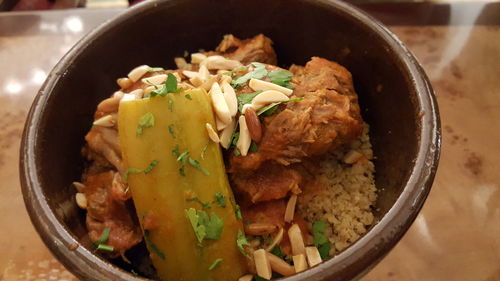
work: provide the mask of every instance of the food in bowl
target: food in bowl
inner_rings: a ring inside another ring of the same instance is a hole
[[[190,63],[180,57],[175,59],[177,69],[171,70],[143,65],[132,69],[127,77],[116,80],[121,89],[97,105],[92,127],[86,136],[83,154],[89,161],[80,182],[75,182],[77,204],[87,210],[86,219],[89,236],[96,246],[96,250],[112,258],[120,257],[127,262],[126,252],[144,240],[158,275],[162,280],[245,280],[291,275],[317,265],[355,242],[374,222],[373,207],[377,197],[374,176],[373,154],[368,135],[369,126],[363,122],[350,73],[337,63],[315,56],[304,66],[292,65],[288,70],[278,67],[271,40],[262,34],[243,41],[227,34],[214,52],[192,53]]]

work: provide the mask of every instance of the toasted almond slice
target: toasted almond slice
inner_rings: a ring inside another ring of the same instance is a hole
[[[183,80],[182,79],[178,72],[171,72],[172,75],[174,75],[178,83],[179,83]]]
[[[235,91],[234,91],[233,87],[231,87],[229,83],[224,81],[221,85],[224,97],[229,109],[229,111],[232,117],[233,117],[237,114],[238,108],[238,103]]]
[[[255,110],[257,112],[260,108],[264,107],[260,105],[244,104],[242,108],[242,114],[245,114],[246,110],[250,108]]]
[[[255,236],[266,235],[270,234],[276,231],[277,227],[275,224],[269,223],[261,223],[255,222],[257,223],[252,223],[245,225],[244,229],[246,234]]]
[[[112,115],[109,114],[109,115],[104,116],[94,121],[93,124],[95,126],[108,127],[112,127],[116,124],[115,120],[114,120]]]
[[[221,131],[222,130],[228,126],[229,125],[225,123],[220,120],[220,119],[216,117],[216,125],[217,131]]]
[[[238,281],[252,281],[253,279],[253,275],[249,274],[245,275],[239,278]]]
[[[284,217],[284,221],[289,223],[293,221],[297,199],[297,195],[293,194],[292,194],[289,199],[287,204]]]
[[[85,185],[79,182],[73,182],[72,184],[74,185],[78,192],[83,193],[86,187],[85,186]]]
[[[344,157],[343,159],[344,163],[349,164],[353,164],[359,161],[364,155],[361,153],[355,150],[350,150]]]
[[[267,253],[264,249],[261,249],[254,251],[253,256],[256,268],[257,274],[259,276],[267,280],[270,280],[272,276],[272,271],[270,263],[268,258]]]
[[[282,243],[281,242],[283,238],[284,233],[284,229],[282,228],[281,227],[277,234],[273,239],[273,241],[266,249],[267,252],[272,251],[274,247],[280,243]]]
[[[226,58],[222,56],[216,56],[210,56],[208,57],[199,64],[205,66],[209,69],[234,69],[242,66],[242,65],[239,61],[235,60],[231,60]]]
[[[149,86],[145,88],[144,89],[144,95],[148,95],[153,91],[159,88],[156,86]]]
[[[175,57],[174,59],[175,65],[176,63],[177,68],[181,69],[187,66],[187,64],[186,60],[182,57]]]
[[[199,73],[194,71],[191,71],[185,70],[181,72],[183,73],[182,74],[191,79],[192,78],[197,77]]]
[[[132,82],[137,82],[143,75],[147,73],[150,67],[147,65],[142,65],[135,68],[129,72],[128,77]]]
[[[259,94],[252,99],[252,105],[257,106],[264,106],[273,103],[278,102],[287,101],[290,99],[286,95],[278,91],[272,90],[268,90]]]
[[[198,87],[202,85],[203,83],[202,79],[198,76],[196,76],[190,79],[191,84],[192,84],[196,87]]]
[[[209,136],[212,141],[219,144],[220,140],[217,133],[214,129],[210,123],[206,123],[205,125]]]
[[[80,208],[85,209],[87,208],[87,200],[84,193],[76,193],[75,198],[77,204]]]
[[[207,56],[201,53],[192,53],[191,56],[191,63],[195,64],[199,64],[200,63],[207,58]]]
[[[149,85],[160,85],[164,83],[165,82],[167,78],[167,74],[159,74],[153,76],[141,79],[142,82]]]
[[[305,255],[305,247],[303,239],[300,228],[297,224],[294,224],[289,228],[288,233],[289,238],[292,249],[292,254],[295,255],[301,255],[299,254]]]
[[[205,81],[200,87],[206,90],[207,91],[209,91],[213,85],[213,84],[217,82],[217,76],[213,75],[214,76],[210,75],[210,77],[206,80]]]
[[[266,253],[271,266],[272,270],[284,276],[289,276],[295,274],[296,272],[293,266],[290,265],[280,258],[270,253]]]
[[[120,101],[120,103],[125,102],[132,101],[137,99],[135,95],[133,94],[124,94]]]
[[[250,136],[245,119],[244,115],[239,116],[239,122],[240,132],[238,140],[236,145],[240,152],[242,156],[246,156],[250,147],[251,143],[251,139]]]
[[[141,89],[138,89],[134,90],[128,93],[129,94],[133,95],[138,99],[142,99],[144,92],[145,91]]]
[[[321,263],[322,261],[321,255],[316,247],[307,247],[305,248],[307,260],[310,267],[313,267]]]
[[[210,94],[212,102],[213,105],[217,116],[223,123],[229,124],[231,121],[231,116],[226,102],[223,95],[220,87],[218,83],[214,82],[210,90]]]
[[[293,255],[292,258],[295,270],[296,273],[301,272],[307,269],[308,267],[305,255],[304,254],[301,254],[297,255]]]
[[[210,73],[206,66],[202,65],[201,65],[198,72],[198,75],[201,79],[204,82],[210,78]]]
[[[232,138],[232,135],[234,131],[236,125],[236,121],[233,117],[230,124],[229,124],[225,127],[220,135],[220,142],[222,147],[226,149],[228,149]]]
[[[124,93],[120,91],[116,91],[115,93],[114,91],[113,97],[116,98],[121,99],[123,97]]]
[[[229,83],[227,84],[231,83],[232,79],[232,77],[228,75],[221,75],[219,81],[221,84],[225,83]]]
[[[131,86],[132,86],[133,82],[128,78],[121,78],[117,79],[117,81],[118,87],[119,85],[121,89],[125,89]]]
[[[286,96],[290,96],[293,92],[293,90],[291,89],[286,88],[273,83],[257,79],[251,78],[249,82],[249,86],[255,91],[260,91],[273,90],[278,91],[286,95]]]

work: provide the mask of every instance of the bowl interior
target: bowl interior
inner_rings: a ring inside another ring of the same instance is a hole
[[[93,249],[86,234],[84,213],[73,203],[74,190],[70,183],[80,179],[84,163],[80,153],[84,138],[91,125],[93,113],[99,101],[107,97],[117,89],[115,80],[126,75],[130,69],[141,64],[174,68],[173,57],[182,56],[185,51],[194,52],[200,49],[212,50],[225,34],[231,33],[243,39],[262,32],[273,40],[280,66],[289,67],[292,63],[303,64],[312,56],[321,56],[338,62],[351,71],[360,100],[363,116],[371,127],[370,134],[376,158],[376,184],[380,190],[376,213],[377,218],[381,219],[391,208],[401,194],[413,170],[422,135],[422,120],[418,116],[422,110],[413,76],[402,58],[406,55],[400,50],[393,49],[397,41],[387,42],[387,35],[376,34],[370,26],[362,23],[367,19],[356,13],[345,13],[345,4],[336,4],[326,1],[299,1],[277,0],[229,1],[187,0],[154,2],[141,5],[133,10],[134,17],[123,16],[76,46],[49,77],[45,91],[35,104],[33,111],[37,112],[28,125],[36,126],[32,144],[33,150],[36,175],[41,193],[48,203],[47,212],[53,212],[58,223],[87,249]],[[356,272],[338,277],[356,276]]]

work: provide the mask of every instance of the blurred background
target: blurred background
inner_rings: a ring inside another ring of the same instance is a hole
[[[143,1],[148,1],[146,0],[0,0],[0,11],[18,11],[41,10],[77,8],[98,8],[121,7],[128,7]],[[465,0],[350,0],[346,2],[361,3],[370,3],[383,2],[387,3],[394,2],[465,2]]]

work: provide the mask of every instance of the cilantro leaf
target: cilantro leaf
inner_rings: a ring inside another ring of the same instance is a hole
[[[255,91],[257,92],[249,93],[245,93],[236,95],[238,103],[238,108],[240,112],[242,111],[243,107],[243,105],[251,103],[254,97],[263,92],[261,91]]]
[[[179,162],[181,162],[181,166],[179,170],[179,173],[183,176],[185,176],[185,168],[189,154],[189,151],[186,151],[181,154],[180,154],[176,160]]]
[[[289,83],[292,79],[293,74],[290,72],[281,69],[277,69],[270,72],[266,75],[270,78],[271,82],[280,86],[285,87],[289,86]]]
[[[219,264],[224,260],[221,258],[217,258],[208,269],[211,271],[212,270]]]
[[[197,239],[199,243],[201,243],[205,237],[206,235],[205,225],[200,225],[199,220],[199,216],[195,208],[190,208],[186,210],[185,209],[185,213],[188,218],[195,233]]]
[[[315,221],[313,224],[312,228],[312,232],[314,240],[314,244],[318,249],[319,252],[322,259],[326,259],[329,257],[329,253],[331,245],[330,244],[325,234],[326,229],[327,227],[327,223],[323,221]]]
[[[250,244],[244,234],[241,230],[238,230],[236,242],[237,246],[241,253],[247,257],[249,257],[249,255],[246,251],[243,246],[249,246]]]
[[[237,219],[242,220],[242,217],[241,210],[240,206],[236,204],[235,207],[235,214],[237,218]]]
[[[208,171],[202,167],[201,166],[199,161],[194,159],[190,157],[189,156],[189,160],[188,160],[190,165],[197,169],[204,174],[208,176],[210,175],[209,171]]]
[[[95,243],[97,245],[104,244],[108,241],[111,229],[109,227],[105,227],[107,228],[104,228],[100,237]]]
[[[216,202],[217,203],[219,207],[225,208],[226,206],[226,200],[225,196],[221,193],[220,192],[216,192],[215,195],[216,200],[213,202]]]
[[[179,145],[177,144],[176,144],[174,149],[172,151],[172,155],[176,157],[179,157],[180,155],[179,149]]]
[[[157,245],[150,240],[150,234],[149,230],[145,230],[144,232],[144,236],[146,244],[151,248],[151,250],[163,260],[165,259],[165,255]]]
[[[190,94],[187,94],[183,96],[185,97],[185,98],[189,100],[192,100],[192,98]]]
[[[128,178],[129,174],[137,174],[142,173],[146,174],[150,173],[159,162],[158,160],[154,160],[143,170],[142,170],[134,168],[128,168],[125,173],[124,180],[126,182],[128,182]]]
[[[101,251],[105,251],[112,252],[114,251],[114,247],[110,245],[102,244],[98,244],[97,248],[96,249],[96,250]]]
[[[169,73],[168,72],[166,81],[160,89],[153,90],[150,94],[152,98],[158,95],[163,96],[167,95],[169,93],[173,93],[182,91],[182,88],[177,88],[177,80],[175,76],[171,73]]]
[[[214,213],[211,213],[209,216],[205,211],[197,210],[193,208],[188,208],[185,212],[191,224],[196,236],[199,243],[200,243],[205,239],[211,239],[215,240],[220,239],[220,236],[223,230],[223,220]]]
[[[193,201],[199,203],[202,207],[204,209],[209,209],[212,207],[207,203],[205,203],[201,201],[198,197],[194,197],[186,199],[187,202],[191,202]]]
[[[241,68],[237,68],[231,71],[225,72],[222,74],[225,75],[231,76],[235,73],[240,72],[247,71],[247,68],[245,67],[239,67]]]
[[[260,79],[264,77],[269,73],[266,69],[266,65],[261,63],[256,62],[250,63],[255,67],[253,71],[246,73],[246,74],[235,79],[230,83],[233,88],[237,88],[242,86],[246,84],[251,78]]]
[[[144,174],[146,174],[150,173],[159,162],[158,160],[153,160],[144,170]]]
[[[171,124],[169,125],[168,126],[168,130],[169,132],[172,137],[173,138],[175,139],[176,138],[174,130],[174,126],[175,125]]]
[[[253,141],[252,140],[249,150],[251,152],[257,152],[259,151],[259,147],[258,147],[257,143],[256,143]]]
[[[282,259],[286,258],[285,257],[285,256],[280,246],[278,245],[277,245],[269,252]]]
[[[262,114],[264,114],[264,116],[270,116],[277,110],[279,105],[285,103],[293,102],[297,102],[302,100],[305,98],[301,97],[299,98],[291,99],[286,101],[278,102],[270,104],[260,109],[257,113],[258,117],[259,116]]]
[[[145,128],[149,128],[153,126],[154,126],[155,120],[154,116],[152,113],[148,112],[139,118],[138,122],[138,126],[136,131],[136,135],[138,136],[142,135],[144,127]]]

